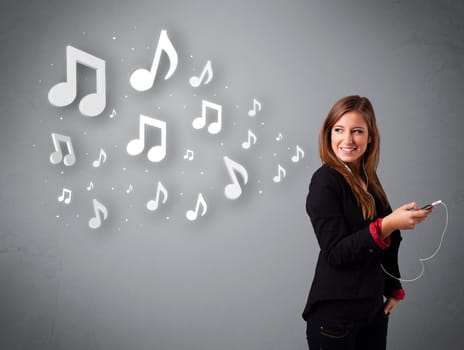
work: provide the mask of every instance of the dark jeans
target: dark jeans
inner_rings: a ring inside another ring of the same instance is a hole
[[[320,319],[315,315],[310,315],[307,325],[307,337],[310,350],[385,350],[386,346],[388,322],[388,316],[385,315],[382,309],[369,320],[348,322],[332,321],[325,321]]]

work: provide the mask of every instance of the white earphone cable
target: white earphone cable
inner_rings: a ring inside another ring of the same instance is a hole
[[[448,224],[448,209],[445,203],[444,202],[440,202],[440,204],[444,206],[446,218],[445,219],[445,223],[439,244],[437,248],[433,253],[433,254],[428,257],[424,258],[420,258],[419,260],[421,263],[421,271],[418,276],[415,277],[411,279],[404,279],[393,275],[386,270],[382,264],[380,265],[384,273],[388,275],[390,277],[402,282],[412,282],[416,281],[420,278],[421,278],[424,272],[425,268],[424,262],[433,259],[437,253],[438,253],[441,248],[445,234],[447,230]]]

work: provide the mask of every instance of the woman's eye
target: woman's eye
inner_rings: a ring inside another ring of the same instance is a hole
[[[333,131],[337,133],[339,133],[343,131],[342,128],[334,128]]]
[[[363,130],[357,129],[358,130],[353,130],[354,133],[361,134],[363,133]]]

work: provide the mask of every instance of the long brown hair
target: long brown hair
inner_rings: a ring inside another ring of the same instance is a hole
[[[373,219],[376,215],[376,210],[375,203],[370,196],[370,194],[363,189],[360,183],[342,161],[337,158],[331,146],[331,137],[332,129],[335,124],[344,114],[354,111],[359,112],[364,118],[368,128],[368,133],[370,140],[361,161],[365,174],[368,187],[368,191],[374,193],[386,205],[388,205],[388,200],[384,190],[378,178],[376,171],[379,159],[380,143],[380,138],[373,107],[368,98],[355,95],[344,97],[337,101],[330,110],[323,124],[319,137],[319,151],[322,162],[341,173],[349,184],[358,203],[361,207],[364,219]]]

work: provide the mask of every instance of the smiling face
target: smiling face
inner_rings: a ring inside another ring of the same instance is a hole
[[[331,129],[331,142],[332,150],[339,159],[350,166],[353,170],[359,167],[362,157],[366,150],[369,143],[369,135],[367,123],[361,113],[355,111],[351,111],[346,113],[341,117],[337,121]]]

